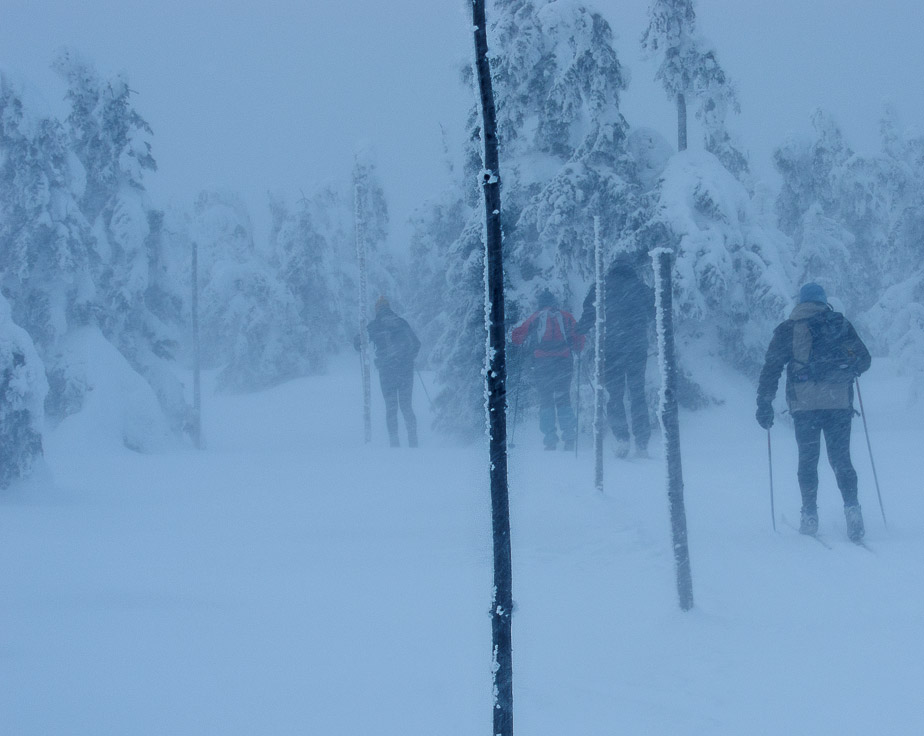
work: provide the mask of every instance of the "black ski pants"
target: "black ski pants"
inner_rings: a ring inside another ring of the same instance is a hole
[[[650,438],[651,430],[645,388],[645,377],[647,361],[647,353],[643,350],[629,354],[607,354],[605,358],[605,387],[609,396],[607,406],[607,417],[613,433],[618,440],[629,441],[630,434],[624,399],[627,389],[631,416],[631,426],[638,449],[646,449]]]
[[[827,455],[835,476],[845,506],[857,505],[858,482],[857,474],[852,464],[850,454],[850,439],[853,409],[828,410],[796,411],[793,415],[798,452],[798,479],[804,507],[810,510],[817,509],[818,465],[820,456],[821,434],[824,433]]]
[[[414,373],[413,365],[396,367],[392,366],[385,370],[380,369],[379,373],[381,390],[384,398],[387,429],[391,446],[396,447],[400,446],[398,431],[398,409],[400,405],[408,435],[408,443],[410,447],[417,447],[417,422],[412,406],[412,397]]]
[[[544,442],[547,447],[554,448],[558,441],[557,427],[561,429],[561,439],[568,444],[576,440],[576,423],[570,395],[573,369],[573,358],[569,355],[540,357],[535,359],[533,374],[539,399],[539,417],[540,429],[544,436]]]

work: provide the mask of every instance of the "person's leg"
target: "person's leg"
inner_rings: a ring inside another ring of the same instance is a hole
[[[852,410],[833,410],[825,412],[823,427],[828,458],[835,475],[845,506],[857,506],[858,478],[850,457],[850,438],[852,418]]]
[[[573,373],[572,357],[568,356],[556,360],[554,397],[557,416],[562,438],[565,444],[566,449],[573,449],[576,436],[576,420],[571,401],[571,388]]]
[[[413,411],[412,403],[413,383],[414,375],[413,366],[410,369],[403,372],[400,378],[397,390],[397,396],[408,434],[408,441],[409,447],[417,447],[418,445],[416,416]]]
[[[556,449],[558,438],[556,427],[556,415],[554,391],[554,374],[549,358],[541,358],[536,360],[533,373],[539,401],[539,422],[540,430],[544,436],[544,442],[546,449]]]
[[[605,371],[605,387],[608,394],[608,400],[606,408],[607,418],[614,435],[618,441],[629,442],[629,427],[625,409],[624,399],[626,383],[626,373],[624,365],[614,362],[608,354]]]
[[[821,426],[818,421],[818,413],[814,411],[801,411],[792,413],[798,450],[798,480],[801,492],[803,509],[808,511],[817,512],[818,463],[820,455]]]
[[[828,457],[842,495],[848,536],[853,541],[859,543],[866,534],[861,510],[857,496],[857,475],[850,458],[850,434],[852,419],[852,410],[833,410],[825,412],[824,432]]]
[[[393,374],[389,371],[380,371],[380,385],[385,405],[386,425],[391,446],[396,447],[400,446],[398,431],[398,421],[397,417],[398,405],[398,396],[397,383]]]
[[[637,452],[642,453],[646,452],[651,432],[647,400],[645,392],[645,374],[647,362],[647,354],[638,355],[627,365],[626,374],[626,380],[628,391],[631,414],[632,432],[635,438]]]

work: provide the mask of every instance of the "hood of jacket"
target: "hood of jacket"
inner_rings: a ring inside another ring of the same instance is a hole
[[[793,321],[802,321],[810,319],[824,313],[831,311],[831,307],[826,304],[815,302],[805,302],[797,305],[789,315],[789,319]]]

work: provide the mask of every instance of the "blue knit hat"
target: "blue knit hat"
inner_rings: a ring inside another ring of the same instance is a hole
[[[799,303],[816,302],[823,304],[827,304],[827,298],[824,289],[817,283],[811,282],[802,286],[800,290],[799,299]]]

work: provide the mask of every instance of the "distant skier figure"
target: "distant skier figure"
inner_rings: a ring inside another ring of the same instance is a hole
[[[869,351],[847,319],[829,306],[824,289],[816,283],[807,283],[800,290],[799,303],[787,319],[775,329],[759,379],[756,418],[761,427],[768,429],[773,425],[774,413],[772,404],[783,367],[787,366],[786,399],[794,421],[798,453],[798,478],[802,499],[800,533],[814,535],[818,528],[817,497],[820,436],[824,433],[828,457],[843,499],[848,535],[853,542],[860,542],[865,532],[858,496],[857,475],[850,458],[850,436],[853,413],[853,383],[855,378],[869,368],[871,361]]]
[[[398,431],[398,408],[400,405],[408,435],[408,446],[418,447],[416,418],[412,406],[412,397],[414,374],[414,362],[420,348],[420,342],[406,320],[398,316],[390,307],[388,300],[382,295],[375,304],[376,316],[367,326],[369,337],[375,348],[375,363],[379,373],[381,389],[385,403],[386,423],[391,446],[396,447],[400,446]]]
[[[581,351],[585,342],[584,335],[578,335],[576,322],[570,313],[558,308],[555,297],[548,289],[539,294],[537,303],[538,309],[512,332],[512,342],[519,347],[523,345],[532,352],[534,376],[539,397],[540,410],[539,419],[540,429],[544,436],[544,445],[547,450],[556,450],[559,441],[558,432],[559,428],[565,450],[574,450],[577,427],[570,397],[573,368],[572,354]]]
[[[648,351],[648,327],[654,318],[654,292],[639,277],[627,257],[619,256],[605,275],[604,300],[605,329],[604,340],[604,385],[608,394],[607,417],[615,439],[614,452],[621,459],[628,455],[630,447],[630,430],[625,407],[624,399],[627,389],[631,414],[631,429],[635,439],[636,455],[647,458],[647,448],[651,432],[645,388],[645,379]],[[583,334],[593,334],[596,320],[596,286],[592,285],[584,301],[582,314],[578,324],[578,331]]]

